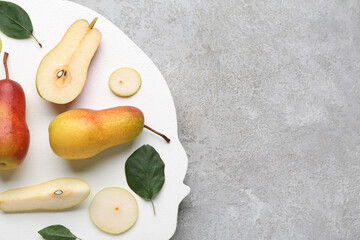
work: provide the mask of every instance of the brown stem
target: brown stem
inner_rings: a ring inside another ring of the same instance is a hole
[[[91,30],[93,28],[98,18],[97,16],[90,24],[89,27]]]
[[[6,52],[4,54],[3,63],[5,68],[6,78],[7,79],[9,79],[9,74],[7,64],[7,59],[9,54]]]
[[[169,144],[170,140],[166,135],[165,135],[153,129],[146,125],[144,125],[144,127],[158,135],[164,138],[166,142],[168,142]]]

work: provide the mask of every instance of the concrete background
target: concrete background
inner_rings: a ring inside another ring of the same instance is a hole
[[[317,239],[360,239],[360,96],[360,2],[356,0],[283,1],[227,0],[222,1],[208,0],[73,0],[97,11],[107,17],[128,35],[156,64],[166,79],[173,96],[178,116],[179,136],[189,156],[189,167],[185,182],[193,191],[180,205],[177,231],[172,239]]]

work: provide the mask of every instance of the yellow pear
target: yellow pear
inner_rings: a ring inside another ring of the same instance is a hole
[[[89,158],[110,147],[130,141],[136,138],[142,131],[144,127],[144,116],[141,110],[137,108],[129,106],[123,106],[103,110],[79,109],[70,110],[59,115],[49,124],[49,139],[52,150],[59,156],[66,159],[78,159]]]
[[[72,178],[61,178],[42,183],[37,185],[9,190],[0,194],[0,209],[6,212],[18,212],[40,210],[60,210],[72,207],[80,203],[87,198],[90,192],[90,186],[83,180]]]
[[[36,85],[39,95],[46,100],[52,102],[60,104],[68,103],[75,99],[81,92],[85,83],[87,76],[88,68],[93,57],[101,41],[101,34],[99,30],[93,28],[97,18],[93,22],[89,24],[86,20],[82,19],[78,20],[71,25],[57,46],[46,55],[41,62],[38,68],[36,79]]]
[[[82,159],[91,157],[99,153],[104,150],[117,145],[128,142],[136,138],[142,131],[145,128],[164,138],[166,142],[171,142],[168,137],[144,124],[144,116],[141,110],[135,107],[129,106],[122,106],[100,110],[94,110],[81,108],[67,111],[59,115],[53,119],[49,126],[49,137],[50,145],[55,154],[66,159]]]

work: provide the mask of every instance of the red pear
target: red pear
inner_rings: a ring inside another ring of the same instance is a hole
[[[12,169],[18,167],[23,162],[28,150],[30,137],[28,128],[26,122],[26,105],[24,92],[20,84],[14,81],[9,79],[9,75],[7,65],[7,61],[8,53],[5,53],[3,61],[6,74],[6,79],[0,80],[0,170]]]

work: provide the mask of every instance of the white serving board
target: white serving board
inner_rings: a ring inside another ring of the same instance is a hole
[[[151,60],[127,36],[108,20],[95,11],[71,2],[59,0],[16,0],[12,1],[24,8],[32,19],[34,34],[44,46],[40,48],[32,38],[19,40],[9,38],[0,32],[3,44],[2,59],[4,51],[9,52],[8,65],[11,79],[18,81],[24,89],[27,103],[27,121],[31,136],[29,152],[22,165],[14,171],[0,171],[0,191],[37,184],[56,178],[71,177],[83,179],[91,185],[91,192],[88,198],[75,208],[61,212],[0,213],[0,239],[13,240],[42,240],[37,231],[49,225],[62,224],[83,240],[136,239],[158,240],[171,238],[176,229],[179,204],[191,189],[183,183],[188,163],[187,155],[178,139],[176,113],[172,97],[164,78]],[[52,152],[48,139],[48,126],[52,119],[60,113],[70,109],[80,108],[102,109],[124,105],[131,105],[140,108],[145,116],[145,123],[170,137],[172,142],[168,145],[163,139],[146,130],[134,141],[107,150],[90,159],[71,161],[60,158]],[[58,43],[70,25],[75,21],[82,18],[91,22],[95,17],[99,18],[95,26],[102,34],[102,40],[89,68],[87,81],[82,92],[76,100],[66,105],[56,105],[43,100],[36,91],[35,79],[38,66],[43,57]],[[135,195],[139,205],[139,217],[133,228],[123,234],[115,236],[104,233],[93,224],[89,217],[89,205],[95,194],[104,187],[119,186],[129,190]],[[126,159],[143,144],[150,144],[157,150],[164,161],[166,181],[161,191],[154,200],[157,216],[153,214],[151,203],[143,200],[131,191],[126,182],[124,167]],[[122,66],[128,66],[137,69],[142,76],[143,84],[138,93],[130,98],[121,98],[114,95],[108,87],[108,78],[113,71]],[[4,69],[0,65],[0,79],[5,77]]]

